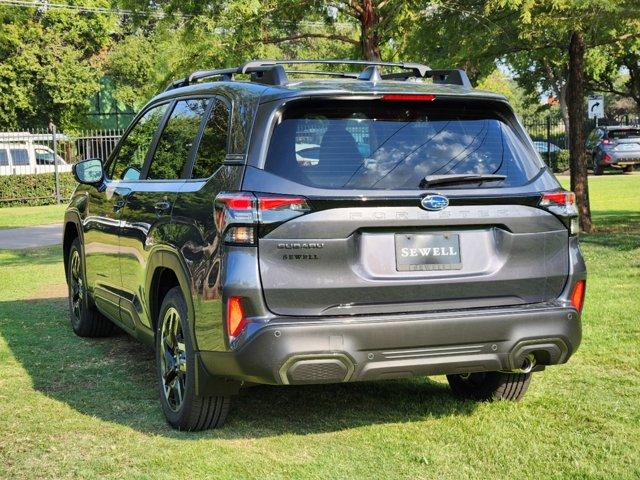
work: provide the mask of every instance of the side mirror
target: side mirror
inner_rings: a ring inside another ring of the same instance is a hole
[[[79,183],[93,185],[100,183],[104,177],[104,173],[101,160],[97,159],[89,159],[80,162],[73,165],[72,170],[75,178]]]

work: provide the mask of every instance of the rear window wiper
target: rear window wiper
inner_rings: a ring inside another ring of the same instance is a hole
[[[428,175],[421,181],[419,187],[422,188],[438,185],[464,183],[481,183],[489,181],[501,181],[506,179],[506,175],[488,174],[455,174],[453,175]]]

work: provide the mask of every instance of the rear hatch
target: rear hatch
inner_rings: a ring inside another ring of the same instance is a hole
[[[628,128],[617,130],[610,130],[608,133],[609,144],[615,152],[624,155],[629,154],[636,155],[640,155],[640,129]]]
[[[247,167],[243,190],[306,197],[308,211],[281,224],[262,225],[258,242],[260,272],[266,303],[272,312],[282,315],[314,316],[394,313],[514,305],[551,301],[560,295],[568,274],[568,230],[558,217],[538,207],[540,185],[556,185],[507,107],[500,102],[475,104],[460,101],[420,97],[419,101],[392,99],[294,102],[280,113],[263,166]]]

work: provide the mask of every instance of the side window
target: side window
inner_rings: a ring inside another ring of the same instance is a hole
[[[0,166],[7,166],[9,165],[7,151],[4,149],[0,149]]]
[[[135,180],[139,179],[145,159],[156,131],[167,109],[167,104],[163,104],[151,109],[144,114],[134,126],[127,136],[122,142],[118,152],[111,165],[111,178],[116,179]]]
[[[36,148],[35,151],[36,165],[54,165],[54,158],[53,153],[41,148]]]
[[[28,152],[26,149],[10,149],[10,151],[14,167],[15,166],[22,166],[29,165],[29,161]]]
[[[191,178],[208,178],[218,169],[223,162],[227,153],[229,122],[230,112],[228,106],[222,101],[216,100],[213,108],[205,126],[202,138],[200,142],[196,156]]]
[[[177,179],[181,177],[182,171],[189,158],[190,153],[198,132],[209,101],[205,99],[191,99],[177,102],[160,137],[149,168],[147,179]]]

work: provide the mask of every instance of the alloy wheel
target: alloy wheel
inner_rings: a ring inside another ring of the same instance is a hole
[[[84,307],[84,288],[81,267],[81,260],[79,250],[73,250],[71,256],[69,263],[70,277],[70,299],[73,316],[72,321],[77,325],[80,321],[82,317],[82,311]]]
[[[164,314],[162,321],[160,349],[161,348],[160,356],[161,378],[164,396],[170,409],[175,412],[179,410],[185,397],[186,373],[186,353],[184,337],[180,319],[180,315],[177,309],[173,307],[169,307]]]

